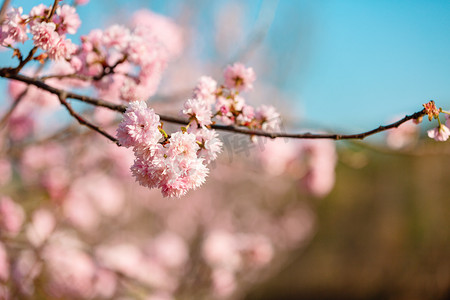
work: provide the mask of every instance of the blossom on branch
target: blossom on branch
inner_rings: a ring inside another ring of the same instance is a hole
[[[447,141],[450,136],[450,130],[446,125],[440,124],[439,126],[435,128],[428,131],[427,133],[429,137],[434,139],[437,141]]]

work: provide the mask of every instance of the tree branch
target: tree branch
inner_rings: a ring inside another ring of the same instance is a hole
[[[6,12],[9,6],[10,2],[10,0],[4,0],[0,10],[0,25],[2,24],[5,18]]]
[[[220,125],[215,124],[210,127],[213,129],[237,133],[255,136],[261,136],[268,137],[273,139],[282,137],[284,138],[307,139],[321,139],[344,140],[358,139],[361,140],[371,135],[397,127],[410,120],[417,119],[425,115],[425,111],[423,108],[422,110],[407,116],[391,124],[380,126],[372,130],[355,134],[316,134],[307,132],[303,133],[269,132],[244,127]],[[124,113],[127,107],[124,105],[115,104],[104,100],[82,95],[75,93],[62,90],[48,85],[42,81],[19,74],[15,74],[9,69],[0,69],[0,77],[9,78],[27,83],[57,95],[60,97],[64,94],[64,99],[69,98],[77,100],[96,106],[104,107],[117,112]],[[160,114],[160,119],[167,122],[185,125],[188,124],[188,120],[181,118],[163,115]],[[113,141],[117,142],[113,137]]]
[[[110,134],[103,130],[99,127],[91,123],[85,119],[80,115],[74,111],[70,104],[66,101],[67,97],[64,93],[62,93],[58,95],[60,101],[62,105],[66,107],[71,116],[75,118],[80,124],[86,126],[91,129],[98,132],[119,146],[121,146],[117,139],[110,135]]]

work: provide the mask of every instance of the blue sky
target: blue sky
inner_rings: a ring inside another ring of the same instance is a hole
[[[262,53],[270,62],[270,72],[259,73],[259,78],[277,86],[287,95],[293,106],[305,121],[347,131],[370,129],[389,120],[395,115],[414,112],[421,109],[421,104],[433,98],[441,107],[450,109],[450,1],[384,0],[371,1],[349,0],[288,0],[272,1],[251,0],[243,2],[244,16],[242,32],[249,37],[268,15],[273,14],[266,36],[255,51],[255,57]],[[206,45],[214,39],[214,20],[229,1],[178,1],[167,0],[141,1],[137,0],[123,1],[92,0],[89,5],[78,8],[83,22],[80,34],[88,33],[91,28],[103,27],[127,16],[135,9],[146,7],[179,20],[188,3],[192,11],[189,22],[199,31],[197,44]],[[226,59],[204,45],[196,55],[211,64],[222,66]],[[13,1],[13,4],[25,5],[25,11],[40,1]],[[228,58],[232,57],[242,45],[237,44],[230,52]],[[1,65],[8,63],[8,55],[2,54]],[[253,58],[249,57],[247,62],[250,66]],[[119,16],[112,20],[111,15]]]

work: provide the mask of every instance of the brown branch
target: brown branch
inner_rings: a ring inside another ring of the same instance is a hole
[[[86,96],[71,92],[62,90],[51,86],[43,82],[33,78],[19,74],[14,74],[13,70],[7,69],[0,69],[0,77],[2,77],[17,80],[37,87],[59,96],[64,93],[67,98],[75,99],[96,106],[105,107],[115,111],[121,112],[125,112],[127,106],[115,104],[104,100],[98,99],[92,97]]]
[[[6,12],[9,6],[10,2],[10,0],[4,0],[0,10],[0,24],[2,24],[5,18]]]
[[[92,80],[93,78],[92,76],[88,76],[76,73],[72,73],[70,74],[58,74],[42,76],[38,78],[38,80],[43,81],[50,79],[76,79],[88,81],[88,80]]]
[[[417,119],[426,114],[424,109],[413,114],[405,116],[405,117],[391,124],[380,126],[372,130],[355,134],[326,134],[302,133],[270,132],[243,127],[220,125],[215,124],[210,127],[213,129],[255,136],[262,136],[272,138],[278,138],[282,137],[286,138],[307,139],[321,139],[344,140],[358,139],[361,140],[371,135],[397,127],[410,120]],[[64,99],[69,98],[81,101],[92,105],[104,107],[119,112],[124,113],[126,110],[126,106],[111,103],[103,100],[66,91],[52,87],[41,81],[19,74],[15,74],[9,69],[0,69],[0,77],[8,78],[17,80],[36,86],[59,96],[64,95]],[[188,120],[181,118],[163,115],[160,114],[160,119],[167,122],[185,125],[188,124]]]
[[[51,19],[53,16],[57,8],[58,4],[60,0],[54,0],[54,3],[50,12],[49,13],[49,14],[46,19],[47,21],[51,21]]]
[[[26,58],[23,60],[19,57],[20,62],[18,66],[11,70],[15,73],[18,74],[25,65],[32,60],[35,53],[37,52],[38,48],[37,46],[36,46],[32,48]]]
[[[221,125],[215,124],[210,126],[213,129],[256,136],[260,136],[272,138],[285,138],[308,139],[321,139],[344,140],[350,140],[352,139],[361,140],[371,135],[394,128],[396,128],[407,121],[418,118],[426,114],[424,109],[411,115],[408,115],[396,122],[376,128],[372,130],[355,134],[316,134],[307,132],[298,134],[297,133],[275,132],[269,132],[260,130],[252,129],[245,127]],[[160,115],[160,119],[167,122],[184,125],[188,124],[188,121],[184,119],[175,117]]]
[[[7,123],[12,114],[17,107],[18,105],[27,93],[28,91],[28,86],[23,92],[19,94],[19,95],[12,104],[8,111],[6,113],[2,118],[0,121],[0,129],[2,129]]]
[[[119,146],[121,146],[117,139],[99,127],[91,123],[85,119],[80,115],[74,111],[70,104],[66,101],[67,97],[65,94],[66,93],[62,93],[58,95],[60,101],[62,105],[66,107],[71,116],[75,118],[80,124],[86,126],[91,129],[98,132]]]
[[[83,80],[88,81],[92,80],[93,81],[98,81],[105,77],[106,76],[112,74],[120,74],[126,76],[131,76],[130,74],[122,73],[117,73],[115,72],[115,68],[120,64],[126,61],[127,57],[125,54],[122,59],[118,60],[114,65],[110,66],[104,66],[102,71],[100,74],[93,76],[89,76],[76,73],[66,74],[60,74],[41,76],[43,77],[37,78],[42,81],[53,78],[58,79],[65,79],[70,78]]]
[[[26,95],[30,87],[31,86],[27,86],[23,92],[18,95],[18,96],[12,104],[10,108],[5,115],[1,118],[0,123],[0,129],[2,129],[4,127],[14,111],[17,107],[18,105],[21,101]],[[44,67],[44,64],[41,64],[34,74],[35,78],[41,72]]]

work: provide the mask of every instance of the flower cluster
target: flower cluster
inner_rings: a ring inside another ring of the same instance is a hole
[[[192,189],[196,189],[204,182],[208,172],[207,165],[216,158],[221,149],[221,144],[215,132],[204,127],[176,132],[169,137],[162,128],[158,115],[143,102],[130,102],[117,131],[118,140],[123,146],[133,148],[136,158],[131,168],[133,175],[141,185],[151,188],[160,188],[163,195],[170,197],[180,197]]]
[[[445,141],[449,139],[450,135],[450,112],[445,111],[441,108],[437,108],[434,101],[432,100],[427,103],[423,104],[425,113],[428,117],[430,122],[433,118],[438,120],[438,127],[427,131],[429,137],[434,139],[437,141]],[[445,114],[446,123],[442,124],[438,114],[443,113]]]
[[[41,4],[32,8],[29,15],[25,15],[22,8],[12,8],[6,15],[5,22],[1,25],[0,40],[1,45],[12,48],[15,43],[23,43],[29,39],[28,34],[31,34],[34,45],[44,51],[43,55],[54,60],[59,60],[64,59],[69,60],[78,48],[72,42],[64,36],[67,34],[75,34],[81,22],[75,8],[67,4],[57,7],[53,15],[49,16],[52,8]]]
[[[162,73],[166,66],[167,62],[173,55],[174,50],[165,45],[165,41],[154,31],[141,24],[142,20],[138,19],[134,24],[135,28],[131,29],[121,25],[114,25],[104,30],[94,29],[87,35],[81,38],[82,44],[78,51],[71,61],[72,66],[78,74],[96,78],[95,86],[102,97],[111,100],[120,99],[126,101],[135,101],[148,98],[154,94],[160,81]],[[174,28],[171,34],[175,35],[179,33],[178,28],[173,22],[167,21],[171,23]]]
[[[240,94],[240,92],[249,91],[253,89],[253,83],[256,79],[256,75],[252,68],[246,68],[242,63],[236,63],[226,67],[224,71],[224,84],[218,85],[216,81],[210,77],[204,76],[200,78],[194,90],[193,97],[185,103],[181,114],[187,117],[192,121],[194,121],[200,126],[211,124],[210,116],[214,116],[220,121],[226,125],[231,125],[244,126],[253,129],[260,129],[268,131],[272,131],[279,128],[280,116],[272,106],[263,105],[257,108],[247,104],[245,100]],[[212,115],[212,106],[214,106],[215,111]]]
[[[244,98],[239,95],[240,91],[251,90],[256,76],[253,70],[239,63],[235,63],[224,70],[225,83],[219,86],[215,80],[206,76],[202,76],[193,91],[193,98],[186,101],[180,114],[188,118],[190,123],[179,132],[168,135],[164,131],[157,115],[143,102],[131,102],[117,131],[118,140],[122,146],[133,148],[136,159],[131,169],[134,176],[141,185],[151,188],[160,188],[164,196],[179,197],[185,194],[188,190],[195,189],[203,183],[208,173],[207,165],[216,158],[221,151],[222,145],[215,131],[210,128],[214,117],[229,125],[233,124],[255,129],[276,130],[279,124],[279,115],[272,106],[263,105],[255,109],[251,106],[246,104]],[[215,104],[216,112],[212,112],[212,105]]]

